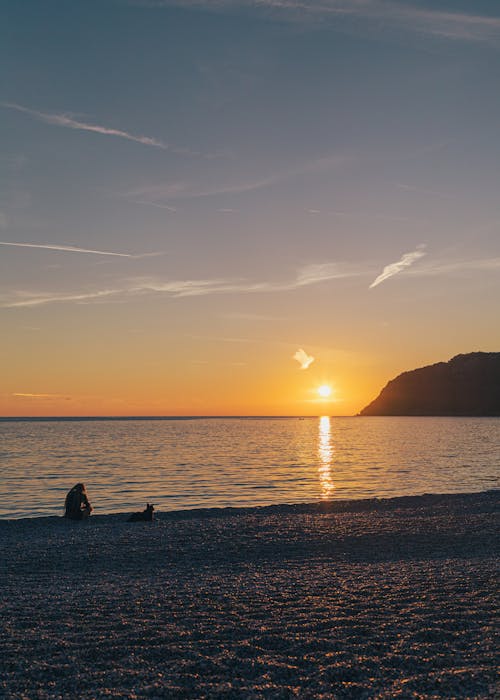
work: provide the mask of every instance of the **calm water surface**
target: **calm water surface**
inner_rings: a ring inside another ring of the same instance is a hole
[[[0,422],[0,517],[13,518],[62,514],[65,494],[77,481],[84,481],[96,514],[142,509],[147,501],[157,503],[159,510],[228,506],[246,506],[307,502],[323,499],[346,499],[420,494],[482,491],[500,487],[500,418],[443,418],[372,417],[324,418],[298,419],[233,419],[49,421]]]

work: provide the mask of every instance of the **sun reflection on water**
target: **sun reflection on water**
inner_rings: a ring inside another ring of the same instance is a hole
[[[322,496],[325,500],[331,496],[335,488],[332,477],[333,449],[331,442],[331,429],[329,416],[321,416],[319,422],[319,439],[318,450],[320,463],[319,468],[319,476],[322,492]]]

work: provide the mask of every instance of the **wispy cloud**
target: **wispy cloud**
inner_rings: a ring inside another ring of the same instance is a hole
[[[456,196],[448,193],[444,193],[440,191],[406,184],[402,183],[395,183],[396,188],[409,192],[414,192],[418,194],[430,195],[436,197],[446,199],[456,199]]]
[[[25,291],[20,291],[16,292],[3,302],[0,302],[0,306],[5,308],[28,307],[33,307],[60,302],[80,302],[97,301],[106,298],[125,293],[126,289],[110,289],[87,292],[73,293],[50,293],[52,292],[41,293]]]
[[[112,289],[83,291],[75,293],[53,293],[18,291],[0,301],[0,307],[33,307],[53,303],[73,302],[82,303],[110,301],[115,298],[151,294],[165,294],[175,298],[201,296],[220,294],[246,294],[287,292],[330,280],[350,277],[366,274],[366,270],[356,269],[349,263],[310,265],[298,270],[295,279],[280,281],[267,281],[255,282],[244,280],[220,278],[206,279],[165,280],[148,277],[134,278],[122,286]]]
[[[445,12],[433,9],[413,7],[398,7],[396,3],[392,3],[389,12],[396,10],[396,16],[406,23],[415,22],[415,28],[440,37],[444,39],[470,41],[489,41],[500,35],[500,17],[496,16],[473,14],[458,12]]]
[[[500,271],[500,257],[493,257],[491,258],[460,260],[435,260],[419,266],[415,269],[409,270],[407,274],[414,276],[441,276],[475,272],[491,272]]]
[[[65,395],[45,393],[20,393],[20,392],[12,393],[13,397],[25,399],[61,399],[68,400],[71,398]]]
[[[260,189],[273,184],[279,181],[279,176],[272,175],[239,183],[231,183],[208,186],[199,185],[182,181],[154,184],[129,191],[123,195],[128,201],[156,206],[165,207],[161,200],[191,199],[224,194],[238,194]]]
[[[118,137],[131,141],[165,150],[170,149],[169,145],[156,138],[140,135],[135,135],[126,131],[80,121],[67,114],[47,113],[25,107],[16,103],[2,102],[1,106],[27,114],[46,123],[76,130],[81,130],[106,135]]]
[[[403,255],[399,261],[385,266],[381,274],[377,276],[370,286],[369,288],[373,288],[391,277],[401,272],[406,268],[414,264],[418,260],[423,257],[426,253],[421,249],[425,246],[420,246],[414,251]]]
[[[0,308],[33,307],[55,303],[77,303],[81,304],[117,301],[124,301],[128,298],[157,294],[177,298],[226,294],[247,294],[278,293],[299,290],[305,287],[340,279],[359,277],[373,274],[373,264],[368,264],[356,267],[351,263],[324,263],[300,268],[292,280],[255,282],[222,278],[208,279],[165,280],[154,278],[136,278],[113,288],[75,292],[47,292],[17,291],[4,295],[0,300]],[[425,255],[422,248],[402,256],[401,260],[385,267],[383,271],[369,287],[374,287],[390,277],[405,270],[407,274],[422,276],[450,276],[478,272],[492,272],[500,270],[500,258],[491,258],[471,260],[435,260],[424,266],[409,270],[407,268]]]
[[[291,358],[294,359],[300,364],[300,369],[305,370],[311,365],[315,358],[309,355],[300,347]]]
[[[299,269],[294,279],[281,281],[270,281],[252,282],[244,280],[222,279],[160,281],[162,280],[142,279],[137,280],[135,291],[142,291],[165,292],[177,297],[194,296],[226,293],[241,293],[245,294],[283,292],[290,291],[328,281],[358,276],[366,274],[366,270],[349,263],[323,263],[308,265]]]
[[[331,280],[358,276],[366,273],[366,270],[357,265],[350,263],[343,263],[328,262],[324,263],[316,263],[307,265],[298,270],[295,286],[299,287],[312,285]]]
[[[0,245],[5,246],[24,248],[49,250],[53,251],[88,254],[119,257],[132,258],[138,258],[149,257],[164,254],[161,252],[157,252],[137,254],[131,254],[116,252],[82,248],[74,246],[69,246],[54,244],[40,244],[13,242],[0,241]]]
[[[169,205],[159,203],[152,201],[137,199],[127,199],[128,202],[132,204],[136,204],[150,206],[161,209],[173,212],[177,212],[177,208]]]
[[[379,32],[382,25],[384,29],[401,29],[435,36],[450,40],[475,41],[488,41],[497,37],[500,33],[500,18],[496,16],[439,10],[431,7],[421,7],[417,2],[410,4],[392,0],[152,0],[135,0],[135,4],[145,7],[195,7],[216,11],[246,8],[263,12],[272,17],[295,22],[309,21],[317,19],[323,22],[329,19],[335,20],[335,28],[342,31],[343,25],[339,20],[352,18],[358,22],[365,20],[370,29],[375,26]]]
[[[154,183],[134,189],[120,195],[129,201],[144,204],[150,204],[154,206],[166,206],[165,202],[173,200],[191,199],[230,194],[241,194],[265,188],[291,179],[298,176],[323,172],[340,166],[347,162],[347,157],[340,155],[331,155],[324,157],[312,159],[294,165],[280,171],[263,175],[239,182],[222,182],[218,184],[209,184],[180,181]],[[210,180],[214,179],[213,174],[209,172]],[[233,211],[229,208],[224,211]]]

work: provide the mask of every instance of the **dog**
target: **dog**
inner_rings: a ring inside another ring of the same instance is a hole
[[[134,522],[145,521],[150,522],[154,520],[154,504],[147,503],[145,511],[132,513],[127,522]]]

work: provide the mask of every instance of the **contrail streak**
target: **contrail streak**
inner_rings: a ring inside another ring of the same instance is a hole
[[[115,252],[81,248],[79,247],[50,244],[40,244],[24,243],[6,242],[0,241],[0,245],[14,247],[30,248],[52,250],[66,252],[75,252],[80,253],[101,255],[122,257],[131,258],[142,257],[135,255]]]
[[[137,136],[122,130],[81,122],[72,118],[65,114],[59,114],[47,113],[31,109],[15,103],[8,103],[2,102],[0,104],[4,107],[28,114],[40,120],[50,124],[78,130],[82,130],[101,134],[114,136],[165,150],[169,150],[169,146],[158,139],[146,136]]]

